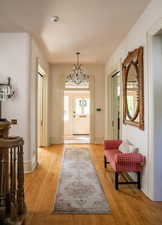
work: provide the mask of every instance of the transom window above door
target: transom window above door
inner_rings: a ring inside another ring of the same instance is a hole
[[[68,80],[70,81],[65,82],[65,88],[68,89],[74,88],[75,89],[88,89],[89,87],[89,80],[83,82],[79,84],[74,83],[72,80]]]

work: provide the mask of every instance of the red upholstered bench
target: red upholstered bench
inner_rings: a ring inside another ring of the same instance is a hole
[[[141,187],[141,181],[140,177],[141,175],[140,173],[143,167],[144,163],[144,157],[142,154],[138,153],[121,153],[123,152],[119,151],[119,147],[122,143],[122,141],[120,140],[105,140],[104,143],[104,164],[106,169],[108,163],[110,163],[115,172],[115,187],[117,191],[118,189],[118,185],[121,184],[137,184],[139,190]],[[133,182],[119,182],[118,179],[118,174],[122,172],[136,172],[137,174],[137,182],[131,181]]]

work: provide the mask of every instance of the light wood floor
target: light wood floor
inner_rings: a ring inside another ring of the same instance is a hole
[[[105,170],[103,166],[103,145],[70,145],[79,147],[82,146],[87,147],[90,149],[101,183],[103,186],[106,196],[109,201],[110,206],[112,210],[112,214],[102,215],[79,215],[57,214],[51,214],[55,196],[56,189],[60,172],[62,155],[65,146],[61,145],[56,145],[41,150],[39,153],[39,166],[33,173],[25,175],[25,183],[26,201],[28,209],[28,215],[26,221],[26,225],[162,225],[162,202],[152,202],[140,191],[133,185],[131,186],[123,185],[118,192],[114,188],[114,183],[113,172],[111,168]]]

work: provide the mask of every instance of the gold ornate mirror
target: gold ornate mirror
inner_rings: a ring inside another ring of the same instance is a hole
[[[128,55],[124,61],[122,66],[123,78],[123,107],[124,105],[123,112],[123,120],[124,124],[128,124],[133,125],[139,127],[139,129],[144,130],[144,89],[143,68],[143,48],[141,47],[131,52],[129,52]]]

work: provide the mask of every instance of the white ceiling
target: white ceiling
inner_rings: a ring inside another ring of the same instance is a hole
[[[81,51],[81,62],[104,63],[137,20],[144,10],[150,1],[151,0],[0,0],[0,32],[21,32],[23,31],[32,33],[36,40],[37,39],[48,55],[49,62],[74,62],[75,58],[75,51]],[[50,18],[54,15],[60,16],[60,22],[56,23],[51,23]]]

